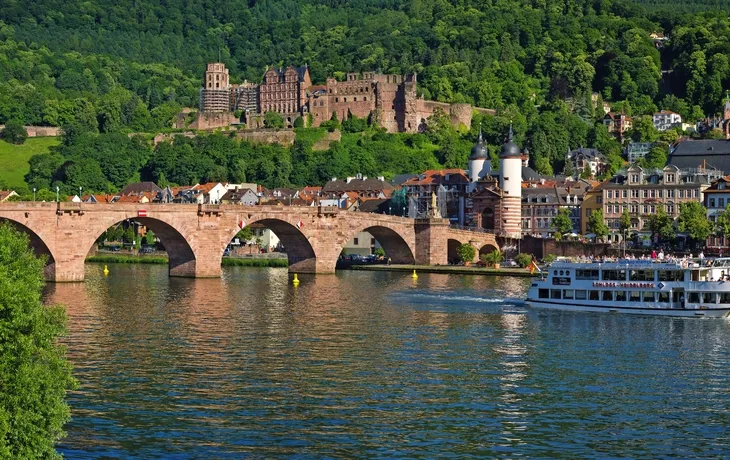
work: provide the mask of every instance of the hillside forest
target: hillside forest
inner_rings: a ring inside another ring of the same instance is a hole
[[[581,146],[594,146],[610,157],[613,172],[622,165],[621,146],[600,123],[602,101],[636,119],[630,139],[661,142],[644,163],[659,167],[666,159],[666,145],[681,134],[675,131],[656,133],[648,115],[659,109],[673,110],[690,122],[720,112],[730,80],[730,22],[724,2],[708,0],[693,3],[613,0],[321,0],[205,0],[33,1],[6,0],[0,12],[0,122],[61,126],[66,133],[61,145],[48,154],[32,158],[28,187],[62,187],[66,190],[115,191],[130,180],[148,179],[177,184],[206,180],[257,181],[269,186],[302,185],[354,173],[391,176],[436,167],[463,167],[481,124],[493,155],[512,122],[519,144],[530,149],[532,166],[542,174],[563,173],[566,151]],[[471,127],[451,128],[436,116],[424,134],[391,135],[356,120],[342,120],[343,140],[323,152],[312,152],[311,144],[318,131],[302,130],[294,147],[252,146],[221,133],[152,147],[147,135],[128,137],[128,133],[152,133],[169,130],[170,122],[182,107],[196,107],[205,63],[221,59],[230,70],[234,81],[259,81],[267,65],[309,64],[315,84],[331,74],[341,79],[346,72],[376,70],[388,73],[417,73],[421,96],[444,102],[465,102],[497,110],[496,116],[476,117]],[[649,36],[654,31],[670,38],[658,49]]]

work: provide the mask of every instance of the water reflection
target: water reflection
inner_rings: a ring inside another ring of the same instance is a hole
[[[243,456],[387,457],[486,456],[492,457],[727,456],[730,450],[724,431],[730,421],[725,409],[730,401],[727,378],[730,368],[730,333],[728,322],[531,311],[520,302],[529,281],[515,278],[504,279],[420,274],[415,286],[409,274],[349,272],[328,276],[302,276],[299,288],[292,287],[286,270],[230,268],[221,279],[196,280],[168,278],[165,267],[115,266],[107,279],[97,267],[88,267],[87,283],[49,285],[45,300],[67,305],[71,335],[65,339],[81,388],[71,396],[73,419],[61,449],[70,458],[114,457],[119,458],[239,458]]]

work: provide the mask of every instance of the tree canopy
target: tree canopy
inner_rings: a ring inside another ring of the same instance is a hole
[[[36,257],[30,248],[28,237],[5,223],[0,226],[0,389],[0,458],[61,458],[54,450],[54,443],[64,435],[63,426],[70,418],[70,410],[65,401],[66,391],[74,388],[76,383],[71,374],[71,367],[65,356],[65,349],[57,343],[58,337],[65,333],[65,311],[60,307],[44,307],[41,302],[41,291],[44,283],[43,274],[44,261]]]

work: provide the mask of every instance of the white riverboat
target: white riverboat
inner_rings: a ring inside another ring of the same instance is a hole
[[[642,260],[625,260],[603,263],[586,263],[556,262],[545,268],[540,279],[533,280],[525,302],[531,307],[567,310],[606,312],[625,314],[662,315],[668,316],[730,318],[730,257],[709,260],[685,260],[677,262],[654,262]]]

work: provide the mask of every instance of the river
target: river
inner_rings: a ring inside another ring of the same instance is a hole
[[[302,276],[299,288],[291,287],[286,269],[225,268],[222,279],[168,279],[166,266],[110,265],[110,277],[104,277],[99,265],[88,265],[86,283],[48,284],[45,301],[67,306],[70,334],[64,339],[80,388],[69,396],[73,419],[58,449],[68,458],[327,458],[542,457],[565,458],[608,457],[730,457],[730,323],[724,320],[680,319],[528,310],[522,303],[529,279],[421,274],[416,282],[406,273],[340,272],[336,275]]]

